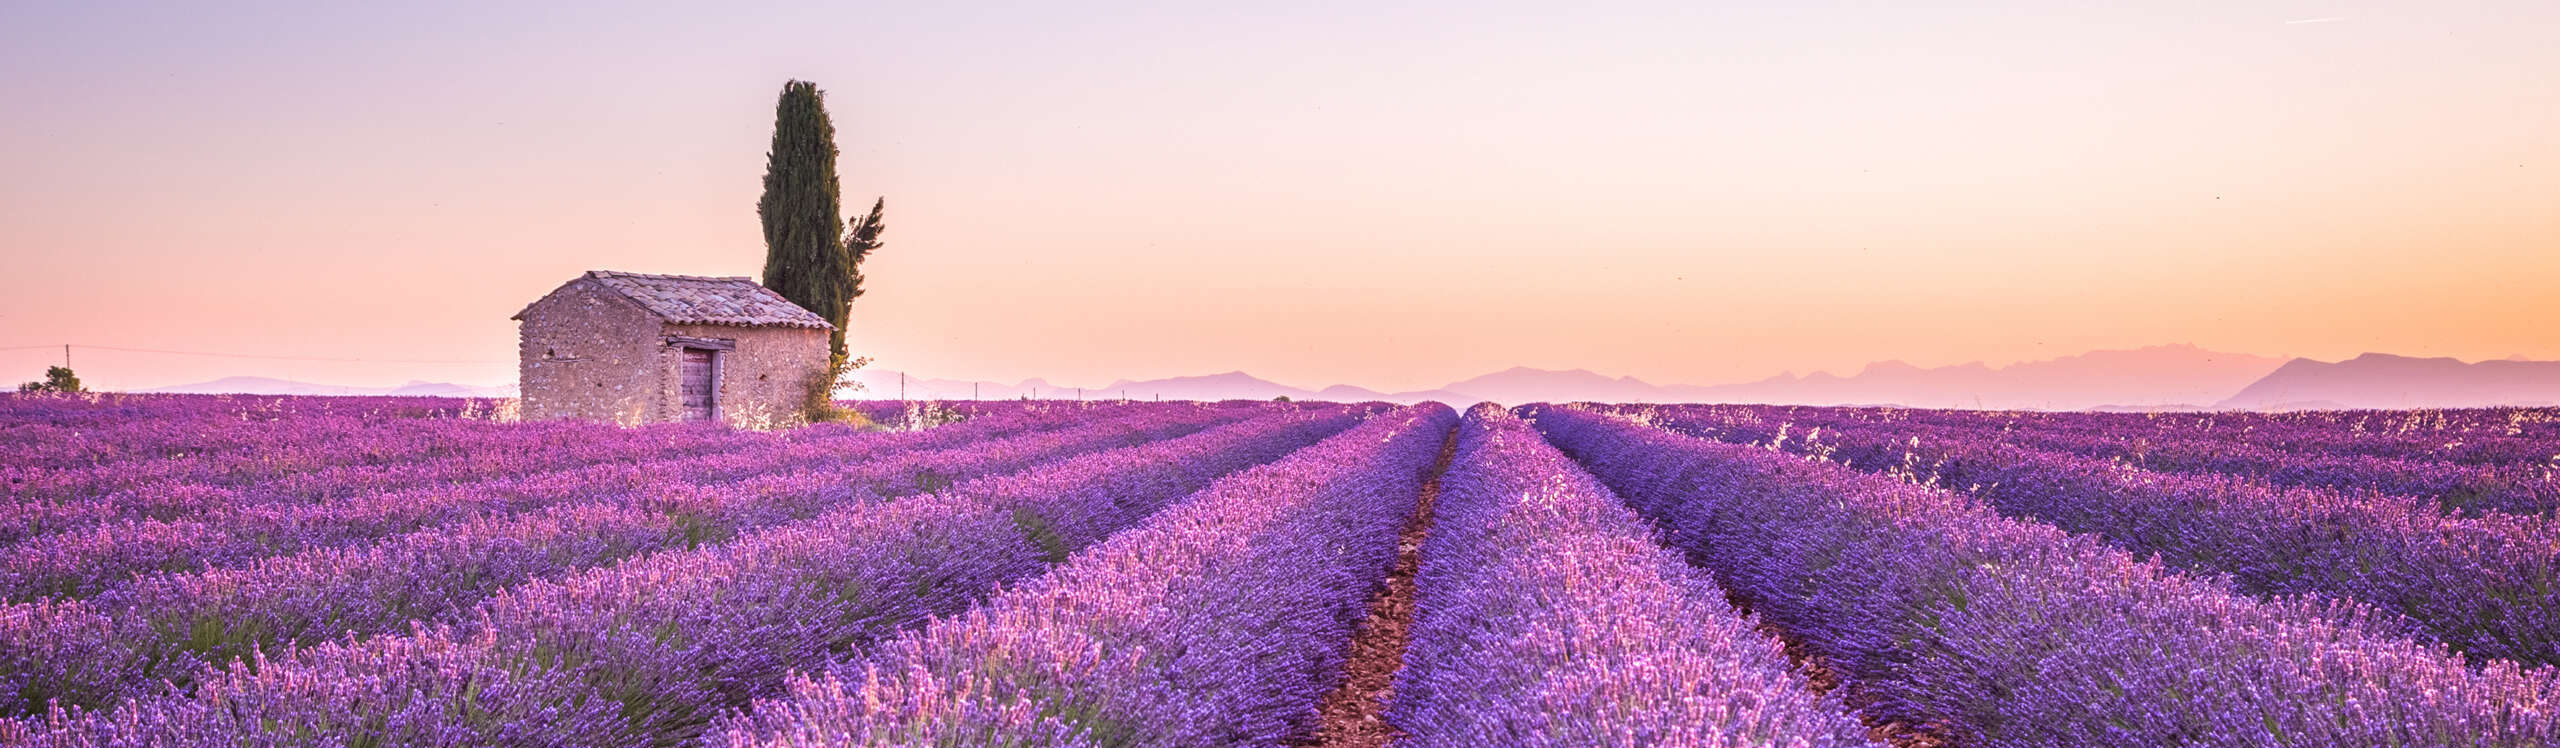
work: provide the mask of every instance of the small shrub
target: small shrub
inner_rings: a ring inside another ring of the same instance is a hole
[[[44,380],[23,383],[19,387],[19,392],[38,393],[80,393],[86,391],[72,369],[64,366],[49,366]]]

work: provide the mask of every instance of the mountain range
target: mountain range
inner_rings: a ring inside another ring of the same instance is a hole
[[[2068,410],[2099,409],[2189,409],[2215,404],[2283,366],[2286,359],[2210,351],[2190,345],[2161,345],[2129,350],[2110,350],[1992,368],[1980,362],[1926,369],[1897,361],[1878,362],[1847,378],[1822,372],[1800,378],[1789,374],[1745,384],[1700,388],[1684,394],[1687,400],[1831,405],[1890,404],[1917,407]]]
[[[361,395],[463,397],[513,397],[517,394],[515,385],[477,386],[438,382],[412,381],[396,387],[368,387],[319,384],[257,376],[233,376],[205,382],[141,390],[147,393],[289,395]]]
[[[2509,359],[2466,363],[2450,358],[2417,358],[2371,353],[2334,363],[2295,359],[2216,405],[2224,409],[2281,410],[2315,408],[2416,408],[2457,407],[2483,404],[2560,405],[2560,362]]]
[[[1082,388],[1056,385],[1038,378],[1013,383],[905,377],[893,370],[860,370],[851,378],[864,388],[844,395],[862,398],[961,399],[1002,399],[1025,398],[1056,399],[1154,399],[1177,400],[1270,399],[1281,396],[1299,400],[1420,402],[1431,399],[1450,403],[1470,396],[1446,388],[1402,393],[1386,393],[1349,385],[1335,385],[1314,390],[1275,383],[1241,371],[1146,380],[1120,380],[1101,387]]]
[[[2164,345],[2125,350],[2107,350],[1995,367],[1978,362],[1944,367],[1921,367],[1898,361],[1877,362],[1851,375],[1787,373],[1753,382],[1718,385],[1657,384],[1633,377],[1613,377],[1581,369],[1555,370],[1518,367],[1418,391],[1385,392],[1341,384],[1315,390],[1279,384],[1242,372],[1118,382],[1099,388],[1076,389],[1034,379],[1016,383],[910,378],[888,370],[858,372],[863,397],[1002,398],[1268,399],[1281,396],[1297,399],[1524,403],[1550,401],[1787,403],[1817,405],[1896,405],[1910,407],[2067,410],[2156,410],[2441,407],[2560,403],[2560,362],[2486,361],[2477,363],[2371,354],[2338,363],[2211,351],[2191,345]]]
[[[2560,404],[2560,362],[2503,360],[2468,363],[2448,358],[2416,358],[2370,353],[2337,363],[2215,352],[2189,345],[2167,345],[2103,351],[1995,367],[1979,363],[1924,368],[1898,361],[1875,362],[1850,375],[1788,373],[1752,382],[1718,385],[1656,384],[1632,377],[1612,377],[1584,370],[1507,369],[1427,390],[1384,392],[1344,384],[1312,389],[1279,384],[1242,372],[1114,382],[1103,387],[1081,388],[1034,379],[1011,383],[907,377],[896,371],[871,369],[855,372],[862,391],[842,393],[847,397],[934,399],[1273,399],[1414,402],[1433,400],[1463,405],[1486,400],[1505,403],[1551,401],[1784,403],[1818,405],[1897,405],[1911,407],[2065,410],[2117,410],[2393,408]],[[507,397],[514,387],[415,382],[397,387],[344,387],[256,377],[233,377],[148,392]]]

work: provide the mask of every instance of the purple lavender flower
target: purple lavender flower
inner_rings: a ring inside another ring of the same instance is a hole
[[[1422,478],[1456,415],[1437,404],[1399,410],[1272,464],[1231,476],[1134,528],[1082,552],[1050,574],[970,611],[888,644],[871,660],[793,683],[790,698],[766,701],[711,741],[733,745],[1269,745],[1309,727],[1322,689],[1339,676],[1353,627],[1394,558],[1398,527],[1414,511]]]
[[[1754,630],[1752,621],[1725,602],[1722,590],[1654,540],[1651,527],[1518,419],[1488,403],[1468,412],[1421,554],[1410,643],[1393,687],[1388,720],[1406,735],[1404,746],[1873,746],[1836,701],[1815,696],[1774,641]]]
[[[2471,662],[2445,648],[2407,639],[2375,611],[2353,603],[2296,597],[2262,602],[2045,524],[2012,520],[1965,496],[1759,448],[1694,439],[1589,412],[1543,406],[1532,411],[1539,430],[1667,532],[1668,539],[1764,618],[1850,677],[1851,702],[1874,719],[1942,730],[1963,745],[2400,745],[2543,746],[2560,740],[2560,687],[2550,669],[2523,671],[2510,661]]]
[[[926,496],[849,508],[749,533],[727,543],[645,556],[605,568],[521,584],[481,603],[456,623],[418,626],[405,635],[330,642],[252,659],[200,677],[193,692],[145,697],[104,712],[71,710],[22,727],[34,745],[335,745],[364,740],[403,745],[641,745],[687,743],[715,717],[780,687],[789,669],[826,663],[937,614],[957,612],[996,589],[1047,568],[1051,542],[1071,542],[1081,530],[1043,518],[1093,515],[1097,499],[1137,517],[1216,478],[1348,426],[1355,415],[1336,409],[1203,409],[1186,405],[1151,409],[1159,421],[1196,423],[1204,411],[1221,420],[1262,411],[1271,415],[1175,439],[1072,458],[1001,478],[965,482]],[[1047,436],[980,446],[989,463],[1018,462]],[[1091,432],[1122,439],[1147,432],[1108,420],[1055,435]],[[1126,491],[1107,495],[1088,489],[1097,485]]]
[[[2096,535],[2130,551],[2208,574],[2229,574],[2243,589],[2263,596],[2315,594],[2358,600],[2412,620],[2427,635],[2476,656],[2516,659],[2530,665],[2560,663],[2560,519],[2492,512],[2472,517],[2447,516],[2426,498],[2281,487],[2229,475],[2160,473],[2103,460],[2013,446],[1981,432],[1912,425],[1902,422],[1868,423],[1822,419],[1782,440],[1765,438],[1785,450],[1970,492],[2003,513],[2049,522],[2067,531]],[[1697,429],[1678,405],[1668,419],[1677,427]],[[1721,438],[1769,430],[1764,426],[1730,428]]]

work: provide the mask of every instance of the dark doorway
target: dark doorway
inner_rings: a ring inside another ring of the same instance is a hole
[[[696,348],[684,348],[680,374],[680,397],[683,410],[682,421],[700,421],[712,419],[715,406],[715,351]]]

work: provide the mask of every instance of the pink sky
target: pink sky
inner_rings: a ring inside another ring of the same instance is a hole
[[[2560,359],[2560,3],[2545,0],[2064,3],[2012,1],[1927,9],[1870,3],[1338,3],[1249,10],[1138,2],[1059,8],[817,3],[740,11],[611,3],[583,9],[69,4],[0,8],[0,347],[65,344],[366,360],[350,363],[80,351],[77,369],[94,385],[143,388],[242,373],[346,384],[512,381],[514,310],[586,268],[754,276],[763,255],[754,211],[775,90],[793,76],[821,83],[838,124],[848,203],[888,196],[890,233],[853,321],[854,346],[886,367],[934,376],[1078,383],[1243,369],[1290,384],[1418,389],[1515,364],[1708,383],[1898,359],[1924,365],[2013,361],[2159,343],[2338,359],[2362,352]],[[60,351],[0,350],[0,375],[30,380]]]

